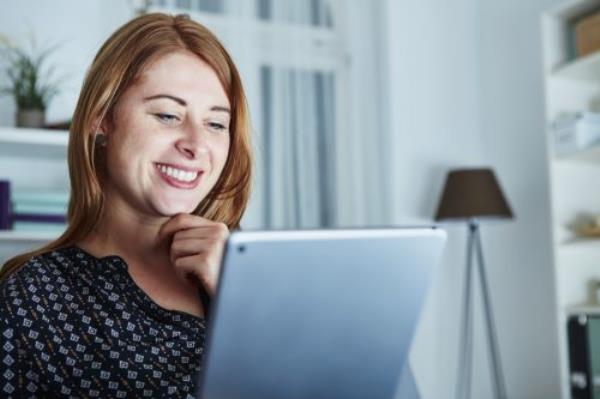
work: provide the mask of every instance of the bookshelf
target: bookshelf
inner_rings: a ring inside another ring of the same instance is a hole
[[[594,53],[571,62],[569,62],[564,65],[560,66],[552,73],[554,77],[568,79],[578,80],[592,83],[596,82],[600,76],[600,53]]]
[[[68,132],[59,130],[38,129],[7,127],[0,127],[0,179],[7,179],[11,181],[12,189],[27,190],[52,190],[69,191],[69,184],[67,158]],[[60,233],[52,231],[0,231],[0,264],[13,255],[38,247],[57,237]]]
[[[553,264],[551,269],[554,274],[556,295],[556,306],[561,376],[561,399],[571,399],[570,388],[567,331],[567,320],[570,315],[583,312],[600,313],[600,307],[591,288],[594,281],[600,280],[600,238],[577,238],[569,227],[578,216],[584,213],[600,215],[600,146],[595,146],[569,156],[557,157],[554,152],[551,124],[561,112],[597,111],[600,103],[600,52],[575,59],[569,41],[571,34],[571,26],[574,20],[600,8],[598,0],[571,0],[542,14],[542,35],[545,99],[546,137],[550,183],[550,194],[553,246]]]

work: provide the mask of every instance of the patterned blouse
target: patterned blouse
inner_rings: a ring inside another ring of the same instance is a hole
[[[23,267],[0,284],[0,398],[40,397],[159,398],[166,397],[193,398],[196,376],[200,369],[204,344],[205,320],[186,313],[165,309],[159,306],[140,289],[131,278],[123,259],[115,255],[98,259],[75,245],[31,258]]]

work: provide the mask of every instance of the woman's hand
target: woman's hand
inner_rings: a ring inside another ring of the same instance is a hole
[[[225,224],[212,221],[196,215],[181,213],[170,219],[160,228],[159,235],[160,241],[172,235],[172,240],[170,244],[170,260],[178,276],[185,280],[192,277],[200,281],[207,293],[211,296],[215,294],[225,244],[229,234],[229,230]]]

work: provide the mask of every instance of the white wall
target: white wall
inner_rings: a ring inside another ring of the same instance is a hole
[[[382,19],[385,62],[382,87],[388,90],[390,180],[392,224],[430,223],[435,210],[447,168],[493,165],[517,216],[515,222],[483,226],[484,244],[508,390],[510,398],[558,398],[558,366],[553,308],[554,298],[550,254],[548,189],[543,133],[539,14],[557,0],[456,1],[422,0],[415,2],[383,0]],[[49,110],[49,120],[65,118],[64,110],[73,109],[84,72],[101,41],[132,14],[127,2],[119,0],[74,2],[70,0],[24,0],[5,2],[0,15],[0,33],[26,32],[29,26],[42,27],[39,43],[65,42],[56,56],[71,75],[68,88]],[[463,226],[450,226],[448,245],[419,326],[411,359],[423,398],[447,398],[454,394],[466,231]],[[476,313],[476,345],[474,398],[489,398],[489,381],[480,313]],[[0,98],[0,125],[12,124],[14,108],[9,98]],[[63,9],[59,16],[50,10]],[[54,15],[49,25],[46,15]]]
[[[400,224],[425,223],[431,222],[448,168],[480,165],[484,160],[481,130],[478,86],[479,60],[476,19],[478,15],[477,0],[401,2],[389,0],[383,14],[387,16],[389,110],[391,126],[392,198],[394,222]],[[458,341],[459,313],[462,285],[463,259],[465,245],[465,227],[457,226],[449,228],[449,240],[444,257],[433,284],[417,333],[411,354],[414,372],[423,398],[447,398],[453,396]]]
[[[517,215],[516,222],[496,229],[487,236],[485,242],[490,261],[495,263],[496,268],[490,266],[490,278],[494,280],[498,307],[497,318],[500,325],[507,326],[500,332],[505,365],[505,373],[510,386],[511,398],[560,398],[558,381],[559,377],[554,284],[551,251],[551,229],[545,129],[541,43],[541,13],[565,0],[507,0],[499,2],[488,0],[483,3],[478,29],[481,33],[481,95],[483,130],[486,159],[493,164],[500,175]]]
[[[426,222],[432,220],[447,168],[490,165],[494,168],[517,217],[513,222],[482,225],[482,233],[505,377],[510,398],[559,398],[558,370],[551,257],[548,187],[545,153],[539,17],[556,0],[510,1],[475,0],[402,2],[386,0],[388,63],[392,158],[393,214],[395,223]],[[448,245],[420,324],[410,357],[423,398],[447,398],[454,396],[457,368],[458,338],[466,241],[466,227],[450,226]],[[492,398],[481,307],[478,303],[475,307],[475,354],[472,398]]]

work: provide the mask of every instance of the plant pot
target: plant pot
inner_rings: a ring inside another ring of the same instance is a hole
[[[38,109],[18,109],[16,117],[16,125],[19,127],[26,127],[39,128],[44,126],[45,122],[45,111]]]

